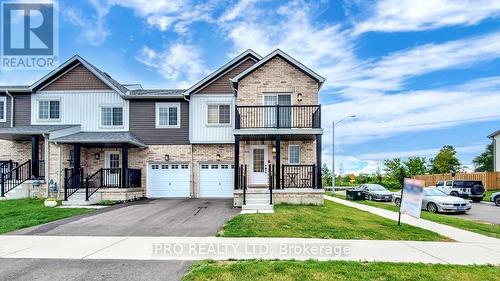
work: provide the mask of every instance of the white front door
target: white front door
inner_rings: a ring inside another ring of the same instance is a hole
[[[120,169],[121,167],[120,152],[116,151],[106,151],[105,154],[105,168],[109,169],[104,174],[105,179],[103,179],[105,183],[109,186],[120,186],[120,176],[119,176],[121,172]]]
[[[249,177],[249,184],[259,185],[268,184],[269,179],[267,174],[268,152],[268,145],[256,145],[251,147],[250,152],[250,159],[249,164],[250,162]]]

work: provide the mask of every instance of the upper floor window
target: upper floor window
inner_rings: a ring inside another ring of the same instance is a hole
[[[289,164],[300,164],[300,146],[298,145],[290,145],[289,148]]]
[[[228,104],[209,104],[208,106],[207,117],[207,123],[210,125],[217,125],[230,124],[231,122],[231,106]]]
[[[101,126],[123,126],[123,108],[121,107],[101,107]]]
[[[38,101],[38,119],[43,120],[58,120],[60,117],[60,101],[58,100],[42,100]]]
[[[156,103],[156,128],[180,128],[180,103]]]
[[[0,122],[6,122],[6,118],[7,106],[6,98],[7,97],[4,96],[0,97]]]

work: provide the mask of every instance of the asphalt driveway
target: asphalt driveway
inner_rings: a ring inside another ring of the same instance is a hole
[[[88,214],[69,218],[9,233],[10,234],[76,236],[214,236],[223,225],[227,221],[239,213],[239,210],[232,207],[233,199],[227,199],[145,199],[139,201],[121,204],[106,208],[97,210]]]

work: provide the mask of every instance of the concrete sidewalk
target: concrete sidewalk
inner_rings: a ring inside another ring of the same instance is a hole
[[[329,260],[441,263],[446,264],[500,264],[500,243],[429,242],[401,241],[357,240],[283,238],[231,238],[209,237],[100,237],[78,236],[32,236],[2,235],[0,239],[0,258],[27,259],[74,259],[93,260],[97,259],[120,260],[194,260],[212,259],[217,260],[242,259],[291,259],[304,260],[308,259]]]
[[[495,238],[464,230],[450,226],[441,224],[423,219],[419,219],[405,215],[401,215],[401,222],[407,224],[435,232],[459,242],[474,243],[481,243],[499,245],[500,243],[500,239]],[[358,203],[351,201],[345,200],[330,196],[325,195],[325,199],[351,207],[361,210],[366,211],[379,216],[396,221],[398,220],[398,213],[391,211]]]

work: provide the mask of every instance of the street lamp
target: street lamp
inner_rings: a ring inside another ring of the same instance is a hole
[[[344,121],[345,120],[350,118],[354,118],[357,116],[355,115],[349,115],[351,116],[347,116],[341,119],[336,123],[335,122],[336,121],[332,121],[332,192],[336,191],[335,190],[335,159],[334,161],[335,153],[335,143],[334,145],[335,139],[335,126],[337,123],[337,125]]]

